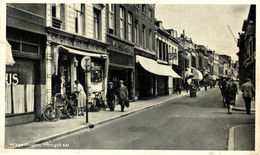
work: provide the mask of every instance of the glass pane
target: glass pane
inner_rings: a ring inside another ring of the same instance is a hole
[[[30,53],[37,54],[38,54],[38,46],[26,44],[24,42],[22,45],[22,52]]]
[[[35,35],[28,35],[24,34],[26,35],[22,35],[22,41],[33,43],[38,44],[39,42],[39,37],[38,36],[34,34]]]

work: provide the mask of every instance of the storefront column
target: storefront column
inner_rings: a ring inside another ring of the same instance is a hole
[[[49,103],[51,99],[52,93],[52,71],[51,67],[52,63],[51,48],[51,43],[48,41],[47,40],[46,47],[46,92],[47,96],[46,94],[47,103]]]

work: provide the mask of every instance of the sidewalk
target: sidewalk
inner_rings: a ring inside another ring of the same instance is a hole
[[[241,125],[232,127],[229,132],[228,149],[230,151],[249,151],[255,150],[255,124],[247,124],[245,125]],[[232,110],[240,111],[244,111],[246,115],[246,110],[244,101],[242,96],[242,92],[239,92],[239,93],[236,98],[236,103]],[[251,104],[251,112],[255,112],[255,101],[252,101]]]
[[[244,100],[242,96],[242,92],[240,90],[239,93],[236,97],[236,103],[233,107],[232,110],[243,111],[245,111],[246,114],[246,111],[245,104]],[[251,112],[255,112],[255,101],[251,101]]]
[[[108,111],[110,110],[95,112],[89,112],[89,123],[86,123],[86,116],[78,116],[72,119],[61,119],[55,122],[50,122],[46,121],[40,122],[35,122],[22,125],[13,126],[9,127],[5,127],[5,149],[25,148],[55,139],[59,137],[73,133],[90,127],[90,124],[96,125],[100,124],[122,117],[126,116],[130,114],[135,113],[142,110],[153,107],[174,99],[190,95],[183,91],[181,95],[177,94],[173,94],[165,96],[162,96],[145,100],[141,100],[133,102],[130,102],[130,108],[125,108],[125,112],[121,112],[120,106],[117,105],[114,112]]]

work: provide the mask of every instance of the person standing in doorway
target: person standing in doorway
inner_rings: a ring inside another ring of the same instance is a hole
[[[86,105],[86,94],[85,94],[83,86],[80,84],[79,80],[75,80],[75,93],[77,93],[78,102],[79,114],[77,115],[82,116],[84,116],[83,109]]]
[[[119,104],[121,105],[121,112],[125,111],[124,110],[125,104],[128,99],[129,101],[129,94],[126,86],[124,85],[123,80],[121,80],[119,81],[120,85],[118,89]]]
[[[109,86],[108,86],[106,98],[107,98],[107,103],[110,109],[110,111],[114,111],[115,105],[115,99],[116,91],[113,85],[113,82],[109,82]]]
[[[247,114],[250,115],[251,103],[252,98],[255,96],[255,90],[253,85],[251,81],[251,79],[247,78],[246,82],[247,80],[247,82],[243,84],[241,88],[241,92],[243,93],[242,95],[244,99],[246,108]]]

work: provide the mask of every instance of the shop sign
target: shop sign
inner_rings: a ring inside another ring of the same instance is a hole
[[[12,85],[17,85],[19,81],[18,74],[19,73],[6,73],[6,84],[7,86]]]

